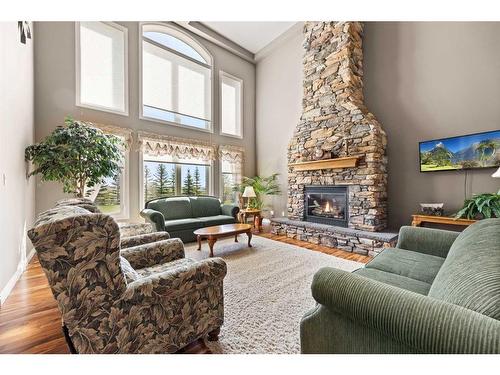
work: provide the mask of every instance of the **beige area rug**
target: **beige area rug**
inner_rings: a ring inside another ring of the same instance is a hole
[[[207,346],[215,353],[254,354],[289,354],[300,353],[299,327],[300,319],[315,303],[311,295],[310,286],[314,274],[319,268],[327,266],[348,271],[352,271],[363,266],[362,263],[346,260],[318,252],[256,236],[252,240],[252,249],[246,246],[246,235],[240,235],[240,243],[235,243],[233,238],[219,240],[214,247],[214,255],[222,257],[227,262],[228,274],[224,280],[225,318],[220,337],[218,342],[207,342]],[[201,252],[196,250],[197,244],[186,244],[186,258],[199,259],[208,258],[208,244],[204,241]]]

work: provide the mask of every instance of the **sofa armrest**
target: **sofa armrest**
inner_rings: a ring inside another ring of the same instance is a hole
[[[156,231],[165,231],[165,220],[164,216],[161,212],[150,209],[143,209],[140,213],[141,216],[146,219],[146,221],[152,224]]]
[[[408,250],[441,257],[446,257],[451,246],[459,234],[459,232],[419,227],[403,226],[400,230],[396,247],[402,249]]]
[[[162,272],[140,279],[128,284],[123,297],[125,301],[136,300],[143,302],[148,299],[154,301],[160,301],[166,297],[171,301],[178,297],[195,291],[204,289],[211,285],[220,285],[222,288],[222,281],[227,272],[227,267],[225,262],[220,258],[211,258]]]
[[[240,209],[239,208],[237,205],[227,204],[222,204],[221,207],[221,211],[223,215],[232,216],[236,219],[237,217],[237,215]]]
[[[150,233],[126,237],[122,238],[120,243],[121,249],[123,249],[137,246],[150,243],[168,239],[170,238],[169,232],[154,232]]]
[[[121,250],[120,255],[124,257],[131,265],[135,269],[150,267],[172,261],[178,259],[184,258],[185,255],[183,242],[177,238],[173,238],[127,248]]]
[[[500,322],[496,320],[465,308],[379,282],[354,274],[331,268],[322,268],[315,274],[312,286],[313,297],[316,301],[346,318],[363,325],[404,345],[425,353],[500,353]]]

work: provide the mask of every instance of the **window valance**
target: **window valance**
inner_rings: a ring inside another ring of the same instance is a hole
[[[241,166],[244,161],[244,148],[236,146],[220,145],[218,149],[218,154],[220,159],[227,162]]]
[[[207,142],[198,141],[174,137],[157,135],[143,132],[138,132],[138,140],[140,148],[146,154],[153,156],[169,156],[180,159],[194,159],[208,161],[215,160],[216,155],[214,146]]]
[[[121,127],[112,125],[89,122],[85,121],[85,123],[89,124],[92,126],[101,130],[105,133],[110,134],[117,136],[121,138],[125,144],[126,148],[130,148],[132,144],[133,140],[132,134],[133,130],[126,128]]]

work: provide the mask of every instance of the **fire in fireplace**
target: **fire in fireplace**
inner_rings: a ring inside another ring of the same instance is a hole
[[[348,195],[347,186],[305,186],[305,211],[304,220],[307,221],[333,225],[347,227],[348,223]]]

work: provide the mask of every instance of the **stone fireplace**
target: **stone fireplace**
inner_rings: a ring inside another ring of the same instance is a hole
[[[288,161],[291,164],[328,158],[359,157],[356,166],[348,168],[309,170],[298,170],[293,166],[289,166],[288,185],[288,218],[302,220],[304,216],[304,191],[306,185],[349,185],[349,210],[348,227],[375,232],[384,229],[387,223],[386,192],[387,180],[385,151],[387,142],[385,133],[379,123],[363,103],[362,24],[358,22],[307,22],[305,26],[304,82],[303,113],[299,123],[289,144]]]
[[[287,203],[288,217],[273,221],[273,230],[277,233],[285,232],[288,236],[342,248],[346,250],[372,254],[377,252],[385,245],[394,241],[394,236],[375,235],[387,227],[387,208],[386,135],[381,125],[365,106],[363,94],[363,75],[362,24],[358,22],[306,22],[304,28],[304,42],[305,54],[303,60],[304,81],[303,88],[302,115],[288,147],[288,190]],[[309,189],[320,189],[324,187],[343,187],[345,194],[345,208],[341,211],[338,200],[334,208],[324,206],[325,200],[316,198],[316,204],[308,199]],[[301,224],[312,221],[321,227]],[[349,231],[335,229],[346,227]],[[330,233],[322,235],[326,231]]]

